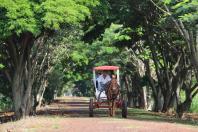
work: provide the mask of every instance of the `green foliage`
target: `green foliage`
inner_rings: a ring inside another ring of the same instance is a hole
[[[59,70],[55,69],[51,71],[48,76],[48,84],[46,88],[46,90],[44,94],[44,97],[45,101],[49,102],[53,100],[54,99],[54,95],[55,93],[59,94],[62,89],[64,81],[63,82],[64,74]]]
[[[85,19],[85,17],[90,15],[90,11],[88,7],[84,5],[90,4],[88,5],[94,5],[94,7],[97,3],[97,1],[95,2],[88,0],[90,1],[86,1],[70,0],[46,0],[46,1],[42,3],[39,10],[42,12],[43,16],[42,20],[44,23],[44,27],[52,29],[60,29],[60,25],[64,23],[73,24],[71,25],[77,24],[81,21]]]
[[[4,68],[4,65],[2,64],[0,64],[0,69]]]
[[[186,98],[185,92],[186,91],[182,90],[180,92],[180,98],[181,102],[184,102]]]
[[[30,89],[34,95],[38,88],[41,80],[40,78],[48,79],[48,83],[44,97],[47,102],[49,102],[53,99],[54,93],[63,87],[64,72],[65,66],[59,64],[65,63],[63,59],[67,59],[67,49],[62,47],[67,45],[67,43],[62,44],[59,48],[59,53],[62,48],[61,53],[54,57],[47,54],[47,61],[52,58],[52,62],[47,62],[48,64],[44,64],[43,69],[38,68],[42,74],[38,74],[38,77],[36,71],[31,77],[27,79],[26,75],[30,73],[31,69],[37,69],[38,63],[44,54],[51,52],[47,50],[53,51],[53,42],[48,48],[44,46],[47,38],[48,41],[53,35],[58,33],[62,29],[71,27],[75,26],[79,26],[82,21],[90,17],[91,11],[92,8],[99,4],[98,0],[33,0],[0,0],[0,41],[3,41],[4,47],[2,52],[6,55],[4,62],[8,60],[5,70],[11,77],[6,76],[11,80],[10,83],[9,88],[5,87],[6,85],[2,86],[3,88],[2,93],[12,93],[10,90],[14,79],[12,77],[18,74],[24,79],[20,79],[21,85],[24,84],[24,91],[22,86],[17,87],[21,92],[20,94],[27,89],[26,80],[34,80],[34,82],[38,78],[38,85],[35,84],[36,88],[29,86],[33,89]],[[43,77],[43,72],[45,67],[48,68],[45,72],[51,71],[47,77]],[[29,62],[32,64],[28,69],[26,63]],[[16,72],[17,67],[20,67],[21,72]],[[0,72],[0,77],[4,78],[4,75]],[[24,65],[17,65],[23,62],[19,60],[23,60]],[[19,102],[24,100],[14,100],[15,104],[17,101]],[[36,44],[32,46],[35,42],[39,45],[37,49]],[[43,52],[38,54],[42,47]],[[29,57],[35,61],[30,62]],[[57,39],[61,39],[62,36],[58,36]],[[44,41],[34,41],[42,39]],[[48,63],[52,63],[53,67],[49,67],[52,65]],[[0,65],[0,69],[4,66]],[[25,68],[27,72],[23,72]],[[13,46],[15,48],[9,48]],[[65,52],[66,50],[66,54],[62,54]],[[79,79],[79,76],[75,77]]]
[[[13,33],[20,34],[23,32],[30,32],[34,34],[37,34],[39,31],[39,26],[38,20],[35,19],[35,15],[36,15],[33,11],[31,5],[32,7],[32,3],[27,0],[19,0],[15,1],[11,0],[0,0],[0,12],[1,10],[0,19],[0,32],[2,35],[2,37],[6,37],[12,35]]]
[[[132,38],[127,34],[132,31],[131,30],[130,28],[124,28],[123,25],[115,24],[112,23],[109,28],[107,28],[103,34],[101,39],[97,39],[97,40],[93,42],[90,48],[91,49],[89,55],[90,53],[90,57],[95,57],[91,60],[93,60],[95,64],[95,66],[102,65],[119,65],[120,61],[121,63],[120,56],[121,52],[119,48],[115,46],[118,42],[128,40],[129,40]],[[95,51],[97,52],[92,52]]]
[[[111,26],[104,31],[100,38],[96,39],[93,43],[89,44],[82,41],[81,39],[84,34],[81,27],[76,26],[69,28],[67,28],[61,32],[60,32],[53,38],[48,42],[53,43],[52,49],[54,49],[52,60],[55,70],[63,73],[63,83],[59,89],[58,87],[58,93],[62,95],[65,93],[72,93],[79,96],[82,95],[87,96],[91,96],[93,93],[93,85],[91,80],[92,76],[92,68],[97,65],[119,65],[120,61],[121,61],[118,55],[120,50],[114,46],[117,42],[125,40],[129,40],[131,38],[126,34],[131,31],[129,28],[125,28],[121,25],[115,24],[111,24]],[[54,75],[49,75],[52,76]],[[48,86],[51,87],[53,86]]]
[[[43,30],[45,28],[49,29],[56,30],[60,29],[61,25],[65,24],[72,25],[78,24],[81,21],[85,19],[85,17],[89,16],[90,15],[90,11],[89,7],[96,6],[98,3],[98,1],[86,0],[88,1],[70,0],[50,0],[40,1],[20,0],[15,1],[13,0],[0,0],[0,12],[1,10],[0,19],[0,32],[2,35],[1,37],[5,38],[15,33],[19,35],[24,32],[30,32],[34,34],[35,36],[40,34]]]
[[[45,32],[51,33],[52,29],[54,36],[48,38],[47,43],[49,43],[50,60],[49,64],[51,69],[47,77],[48,83],[44,97],[48,101],[52,100],[54,93],[58,93],[58,95],[62,95],[66,92],[72,92],[76,95],[80,96],[84,95],[89,96],[93,93],[92,74],[92,67],[102,65],[114,65],[121,66],[124,73],[132,78],[138,70],[134,68],[137,63],[133,62],[137,60],[149,60],[150,64],[150,69],[162,76],[162,81],[154,78],[155,88],[166,87],[168,78],[173,78],[172,72],[174,71],[174,66],[181,51],[185,56],[186,48],[181,47],[186,44],[179,36],[174,29],[170,20],[172,16],[177,20],[182,20],[188,29],[195,29],[194,26],[198,19],[198,4],[197,0],[182,0],[178,1],[172,0],[160,0],[156,2],[158,6],[162,6],[160,10],[149,1],[125,0],[118,0],[114,1],[106,0],[93,0],[0,0],[0,40],[6,39],[16,34],[22,39],[22,34],[28,32],[32,33],[35,37],[41,35]],[[4,80],[0,80],[0,92],[6,96],[10,97],[12,96],[5,93],[10,90],[8,84]],[[169,8],[172,15],[163,12],[164,4]],[[181,96],[183,102],[185,98],[185,94],[182,90]],[[8,67],[3,65],[5,63],[0,63],[0,69]],[[156,55],[155,61],[158,69],[154,66],[154,57],[151,55]],[[197,107],[196,103],[191,108],[193,112]],[[165,77],[165,71],[170,75]],[[149,84],[146,81],[140,85]],[[84,20],[88,20],[81,24],[79,23]],[[186,55],[186,61],[188,62],[188,55]]]
[[[141,69],[136,69],[134,61],[139,60],[143,62],[148,59],[150,63],[149,65],[151,70],[151,76],[154,82],[154,87],[163,89],[163,87],[169,88],[165,81],[162,79],[175,78],[172,74],[165,76],[165,71],[170,74],[173,70],[178,58],[178,54],[186,52],[180,49],[184,46],[184,42],[172,27],[171,16],[178,20],[182,20],[186,25],[192,28],[191,24],[194,24],[197,20],[197,3],[195,0],[189,1],[190,0],[176,1],[172,0],[158,1],[158,4],[164,4],[169,8],[172,15],[162,12],[164,5],[162,6],[160,10],[153,5],[150,1],[123,1],[119,0],[115,1],[111,1],[101,0],[101,3],[91,16],[91,20],[84,23],[83,27],[78,28],[74,21],[78,22],[75,17],[70,18],[67,23],[71,22],[75,24],[74,32],[76,29],[77,33],[69,33],[65,31],[59,37],[59,41],[60,45],[56,47],[54,60],[56,70],[60,70],[64,75],[63,79],[64,83],[60,93],[62,94],[69,91],[74,93],[79,96],[85,95],[89,96],[93,91],[93,87],[91,79],[92,75],[91,71],[93,66],[106,65],[117,65],[122,67],[122,71],[133,78],[134,73]],[[47,29],[52,27],[56,29],[60,28],[60,24],[54,24],[53,20],[61,22],[62,20],[56,15],[48,17],[48,14],[45,21]],[[145,82],[140,84],[141,86],[149,84],[145,78]],[[156,76],[156,73],[163,77],[161,79]],[[46,7],[45,10],[52,10],[51,7]],[[85,18],[80,16],[79,20],[83,20]],[[90,15],[86,11],[82,14]],[[90,32],[90,39],[86,36]],[[87,42],[81,41],[84,40],[88,40]],[[184,94],[181,96],[185,99]],[[163,92],[163,96],[167,96]],[[113,24],[118,23],[120,24]]]
[[[7,81],[5,77],[1,77],[0,80],[0,96],[2,93],[3,98],[4,97],[12,98],[12,92],[10,92],[11,90],[10,84],[8,80]],[[0,75],[2,75],[1,73]]]
[[[12,105],[12,100],[8,97],[5,96],[0,93],[0,112],[11,111],[13,104]]]
[[[149,47],[145,47],[143,52],[139,53],[138,56],[143,59],[146,60],[150,59],[151,57],[151,49],[150,51]]]
[[[189,112],[196,113],[198,112],[198,95],[197,95],[193,98],[192,102]],[[184,102],[186,98],[185,95],[185,93],[182,89],[180,92],[180,96],[181,102]]]
[[[197,113],[198,113],[198,95],[196,95],[193,99],[190,109],[190,112]]]
[[[163,0],[164,4],[170,4],[172,0]]]
[[[196,0],[191,0],[193,1],[188,0],[184,0],[178,3],[174,6],[173,5],[173,9],[175,9],[177,14],[179,14],[180,19],[187,22],[196,22],[198,19],[198,1]]]
[[[51,49],[53,50],[52,55],[52,64],[54,68],[55,71],[62,73],[63,74],[59,74],[62,79],[61,86],[57,89],[58,95],[62,95],[66,93],[72,93],[76,90],[76,85],[81,85],[78,83],[82,83],[82,80],[88,80],[89,75],[86,71],[86,65],[87,67],[89,61],[89,57],[87,54],[89,44],[87,44],[80,40],[83,34],[81,27],[77,26],[72,26],[74,27],[67,27],[60,32],[48,42],[52,44]],[[53,83],[53,80],[49,82]],[[53,87],[55,86],[51,86],[49,87]],[[53,78],[53,75],[49,75],[52,76]],[[48,94],[50,93],[49,91]]]
[[[143,36],[144,35],[144,31],[143,27],[139,26],[141,27],[138,27],[137,26],[136,31],[139,36]]]
[[[183,0],[179,1],[171,0],[165,0],[164,3],[165,4],[166,4],[170,7],[172,8],[172,13],[180,19],[185,22],[191,23],[195,24],[197,22],[198,18],[198,1],[196,0]]]
[[[77,50],[74,50],[71,54],[71,59],[74,61],[72,62],[80,66],[85,65],[87,65],[89,61],[89,59],[87,53],[88,53],[88,49],[86,49],[90,46],[87,44],[82,43],[84,42],[80,42],[76,44],[75,44],[74,48]]]
[[[117,24],[112,23],[109,28],[107,28],[102,36],[103,36],[103,37],[102,41],[104,45],[110,45],[114,44],[118,41],[129,40],[132,38],[126,34],[132,30],[129,28],[123,28],[123,25]]]

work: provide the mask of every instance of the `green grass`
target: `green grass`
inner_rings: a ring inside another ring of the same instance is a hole
[[[177,118],[173,116],[168,116],[164,114],[157,113],[146,111],[142,109],[140,109],[128,108],[128,119],[133,119],[140,120],[149,121],[164,122],[176,123],[190,125],[196,126],[198,125],[198,121],[191,120],[187,119],[189,120],[182,120]]]
[[[158,113],[147,111],[146,111],[143,109],[128,108],[128,112],[127,119],[131,119],[135,120],[146,121],[163,122],[176,123],[181,124],[190,125],[194,127],[194,126],[198,126],[198,121],[196,120],[187,119],[183,120],[175,117],[176,116],[168,116],[164,113]],[[108,110],[105,110],[97,109],[95,110],[94,111],[94,117],[100,117],[98,118],[104,117],[108,117]],[[123,119],[121,115],[121,111],[122,110],[118,109],[116,111],[116,117],[112,118],[109,118],[112,120],[116,118],[117,119]]]

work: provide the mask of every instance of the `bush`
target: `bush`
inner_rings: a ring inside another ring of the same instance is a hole
[[[198,95],[196,95],[193,99],[190,109],[190,112],[194,113],[198,113]]]
[[[197,95],[193,98],[192,102],[189,112],[194,113],[198,113],[198,95]],[[181,89],[180,96],[181,102],[184,102],[186,97],[185,96],[185,92],[182,90]]]
[[[5,95],[0,94],[0,112],[9,111],[12,109],[13,105],[12,100],[8,97],[3,96]]]

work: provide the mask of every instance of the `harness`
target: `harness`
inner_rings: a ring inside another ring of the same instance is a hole
[[[112,80],[111,80],[109,85],[106,85],[109,87],[106,88],[106,92],[107,98],[108,100],[112,100],[116,99],[119,93],[119,85],[117,83],[116,79]],[[116,85],[116,89],[114,91],[113,89],[113,85]]]

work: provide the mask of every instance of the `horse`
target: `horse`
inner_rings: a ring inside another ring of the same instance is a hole
[[[110,116],[114,116],[115,115],[116,103],[117,102],[115,102],[117,98],[120,93],[120,87],[118,83],[117,82],[116,76],[114,75],[113,74],[111,81],[110,81],[106,84],[105,93],[106,94],[109,108],[109,114]]]

